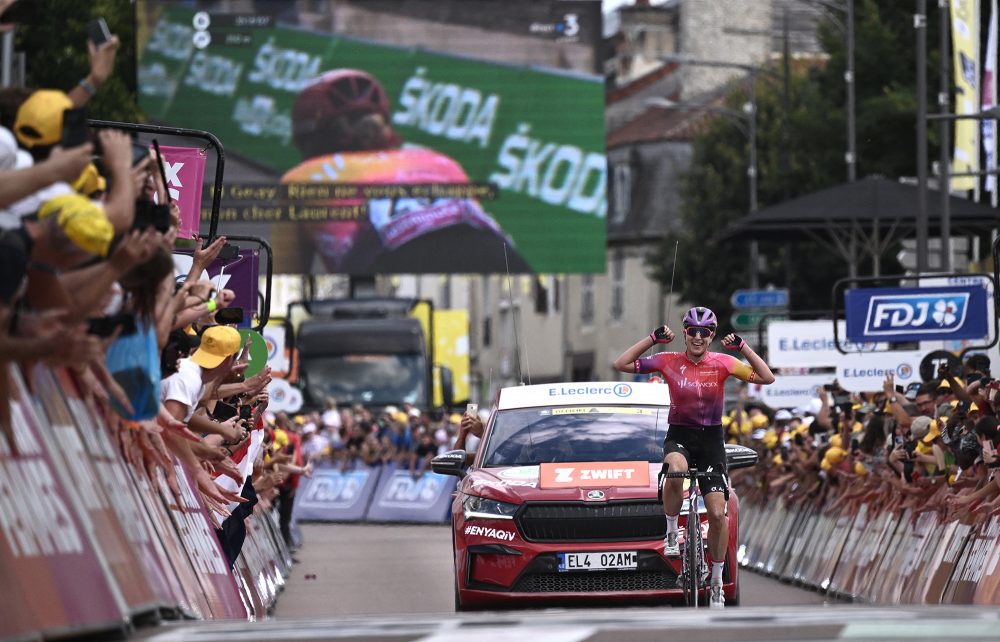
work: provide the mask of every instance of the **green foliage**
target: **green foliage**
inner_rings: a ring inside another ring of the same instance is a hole
[[[41,18],[34,24],[18,25],[16,33],[16,49],[26,52],[27,86],[35,88],[52,88],[70,91],[89,71],[86,26],[89,21],[98,17],[105,18],[111,32],[119,37],[121,43],[117,52],[114,71],[108,81],[86,105],[91,118],[132,122],[137,122],[139,115],[135,92],[135,25],[133,4],[127,0],[18,0],[35,2],[40,5],[38,12]]]
[[[683,202],[680,233],[666,237],[648,262],[657,280],[669,285],[675,241],[680,241],[675,288],[688,303],[712,307],[725,325],[732,311],[728,298],[733,290],[750,286],[749,239],[728,237],[724,232],[749,211],[748,141],[736,117],[706,114],[711,122],[693,142],[692,164],[680,188]],[[793,66],[786,110],[780,62],[756,79],[757,115],[758,192],[760,209],[846,181],[846,118],[846,48],[843,28],[832,23],[821,26],[821,41],[829,58],[810,67]],[[856,0],[856,117],[859,179],[867,175],[902,176],[915,174],[915,54],[911,4],[880,0]],[[846,261],[818,241],[760,242],[766,265],[760,276],[760,286],[789,287],[793,310],[829,309],[832,283],[848,275]],[[736,83],[724,100],[727,108],[739,111],[748,98],[748,81]],[[936,70],[936,12],[930,12],[928,69]],[[900,272],[892,248],[882,259],[882,273]],[[935,70],[928,73],[929,94],[937,87]],[[936,156],[936,136],[930,132],[930,157]],[[864,275],[869,266],[861,264],[858,271]]]

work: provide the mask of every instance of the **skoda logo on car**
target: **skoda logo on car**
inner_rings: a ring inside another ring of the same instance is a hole
[[[597,501],[605,499],[605,493],[600,490],[589,490],[586,496],[586,499],[592,501]]]

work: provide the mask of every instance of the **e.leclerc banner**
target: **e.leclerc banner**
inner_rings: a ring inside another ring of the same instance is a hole
[[[423,146],[457,162],[473,182],[492,183],[499,188],[498,197],[483,203],[535,272],[602,272],[605,268],[607,162],[604,153],[604,86],[601,77],[523,66],[513,66],[281,27],[252,29],[250,46],[194,48],[191,10],[164,8],[139,61],[139,105],[152,118],[169,124],[210,130],[226,143],[226,150],[282,174],[304,161],[291,139],[291,109],[299,92],[313,79],[332,69],[356,69],[372,74],[389,95],[391,124],[407,145]]]

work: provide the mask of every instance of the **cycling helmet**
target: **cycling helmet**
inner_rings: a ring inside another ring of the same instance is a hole
[[[322,145],[324,153],[351,150],[354,133],[351,126],[357,119],[369,114],[379,114],[388,123],[390,107],[388,96],[378,81],[368,73],[353,69],[337,69],[323,74],[315,79],[300,92],[293,106],[291,116],[292,135],[297,148],[312,151]]]
[[[714,328],[717,327],[717,320],[716,316],[709,308],[700,307],[693,307],[686,312],[683,318],[683,327],[693,326],[710,327]]]

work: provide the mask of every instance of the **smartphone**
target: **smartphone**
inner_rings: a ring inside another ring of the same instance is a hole
[[[87,122],[87,111],[83,108],[76,108],[63,111],[62,135],[60,144],[62,148],[67,149],[77,147],[88,142],[90,138],[89,128]]]
[[[899,385],[895,385],[895,390],[897,393],[904,394],[906,392],[903,386]]]
[[[135,167],[149,158],[149,149],[146,145],[132,141],[132,161],[131,166]]]
[[[137,200],[136,202],[133,229],[140,231],[153,227],[162,233],[168,232],[172,224],[172,219],[169,206],[162,204],[157,204],[147,200]]]
[[[235,324],[242,323],[244,319],[244,312],[243,308],[235,307],[233,308],[225,308],[218,310],[215,314],[215,321],[220,324]]]
[[[127,336],[137,333],[135,318],[131,313],[121,313],[114,315],[88,319],[88,334],[103,338],[110,337],[118,327],[122,328],[119,336]]]
[[[41,4],[36,0],[19,0],[9,7],[0,16],[0,24],[38,24],[38,6]]]
[[[227,243],[223,247],[218,256],[218,260],[226,262],[235,260],[235,259],[239,258],[239,247],[235,245]]]
[[[477,416],[478,412],[478,404],[474,403],[468,403],[466,409],[466,414],[473,416]]]
[[[239,413],[240,419],[247,421],[251,419],[253,408],[248,405],[242,405],[239,409]]]
[[[87,35],[89,40],[99,47],[106,42],[111,39],[111,34],[107,24],[103,16],[89,22],[86,27]],[[21,0],[23,3],[25,0]]]
[[[837,390],[837,385],[832,383],[828,383],[823,385],[823,390],[830,392]]]
[[[238,414],[236,407],[223,402],[217,402],[211,416],[215,421],[224,422]]]

